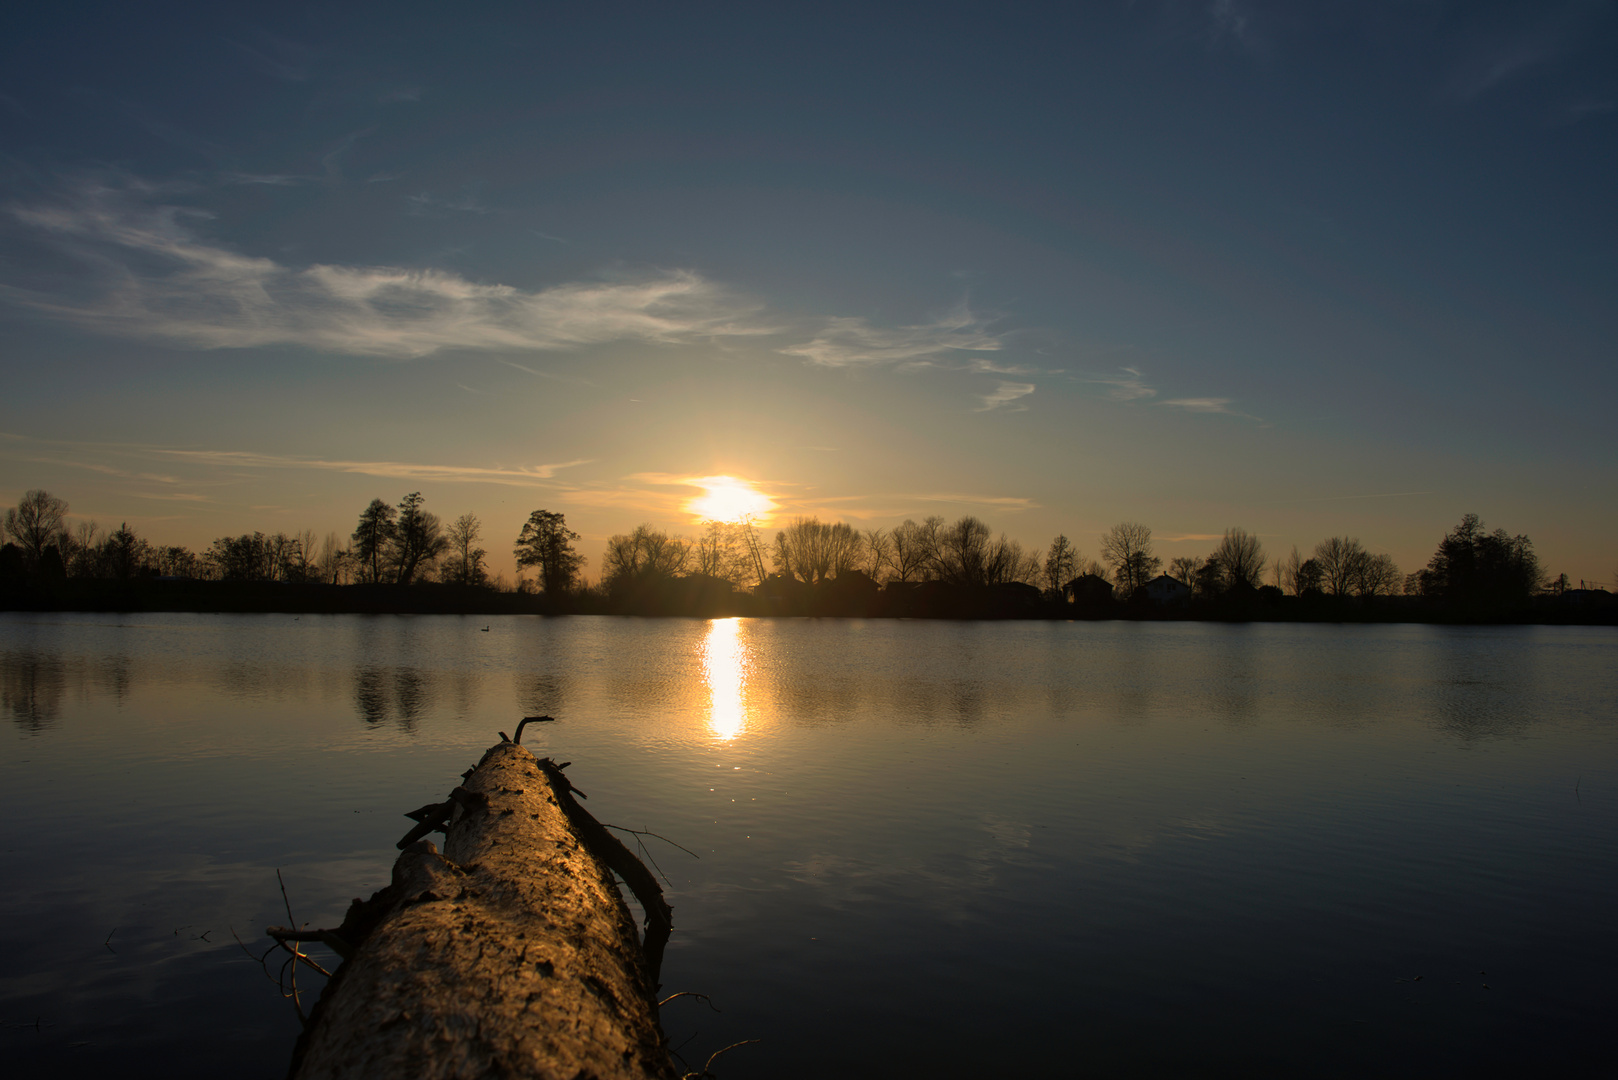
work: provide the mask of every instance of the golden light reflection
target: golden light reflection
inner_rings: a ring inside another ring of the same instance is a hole
[[[704,494],[689,501],[686,505],[688,512],[702,519],[730,523],[740,522],[749,519],[766,519],[775,504],[772,499],[755,488],[749,481],[726,475],[693,478],[687,482],[703,489]]]
[[[703,646],[703,670],[711,698],[709,724],[714,736],[723,741],[731,741],[741,734],[746,725],[745,693],[748,663],[747,651],[740,638],[740,619],[713,619]]]

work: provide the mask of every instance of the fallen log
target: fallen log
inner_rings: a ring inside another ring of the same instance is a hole
[[[366,901],[356,900],[337,930],[268,929],[281,942],[322,940],[345,958],[317,1004],[295,1050],[290,1075],[298,1079],[535,1077],[561,1080],[677,1077],[656,1012],[657,975],[671,913],[655,880],[635,856],[578,803],[562,764],[535,757],[503,734],[445,801],[410,813],[419,823],[402,841],[390,884]],[[644,943],[638,941],[630,912],[612,879],[613,870],[632,888],[646,915]],[[446,833],[443,854],[424,836],[440,828]]]

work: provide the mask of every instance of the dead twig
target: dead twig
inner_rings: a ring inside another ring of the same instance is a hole
[[[660,834],[647,830],[636,830],[607,823],[603,823],[603,827],[629,833],[638,836],[650,836],[664,841],[693,857],[700,859],[700,855]]]
[[[705,1002],[716,1013],[722,1012],[713,1003],[709,996],[697,992],[681,991],[668,996],[657,1002],[659,1008],[680,997],[688,997]]]
[[[291,973],[290,977],[291,989],[290,995],[301,1023],[307,1025],[307,1019],[302,1008],[297,983],[297,949],[291,949],[294,958],[290,960],[291,966]],[[297,928],[297,923],[293,915],[281,871],[277,868],[277,877],[288,918],[288,925]],[[283,972],[287,968],[283,965]]]
[[[742,1046],[761,1042],[761,1039],[747,1039],[730,1045],[721,1049],[710,1056],[700,1073],[686,1073],[681,1080],[709,1080],[714,1076],[711,1072],[711,1067],[715,1060],[726,1053]]]

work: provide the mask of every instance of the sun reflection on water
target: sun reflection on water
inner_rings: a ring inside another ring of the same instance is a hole
[[[741,733],[746,725],[745,695],[748,661],[748,653],[740,638],[740,619],[713,619],[703,646],[703,672],[711,697],[709,725],[714,735],[722,741],[731,741]]]

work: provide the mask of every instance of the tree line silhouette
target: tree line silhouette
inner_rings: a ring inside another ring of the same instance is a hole
[[[67,502],[35,488],[5,513],[0,536],[0,607],[169,607],[200,610],[399,610],[497,612],[1111,618],[1611,620],[1611,597],[1604,589],[1572,588],[1565,574],[1547,581],[1528,537],[1489,530],[1471,513],[1442,538],[1427,567],[1404,576],[1388,555],[1370,552],[1356,537],[1327,537],[1309,553],[1268,557],[1256,535],[1229,528],[1207,556],[1173,558],[1165,567],[1146,524],[1124,521],[1099,537],[1098,558],[1088,557],[1064,534],[1042,549],[1028,549],[973,515],[905,521],[891,529],[857,529],[849,524],[799,516],[768,537],[752,521],[706,522],[697,537],[675,536],[648,523],[609,538],[596,582],[586,585],[579,538],[559,512],[535,509],[514,538],[517,581],[489,574],[482,522],[470,512],[445,525],[416,491],[391,504],[377,497],[360,511],[353,533],[252,533],[218,538],[202,551],[151,544],[124,524],[107,533],[92,521],[70,522]]]

